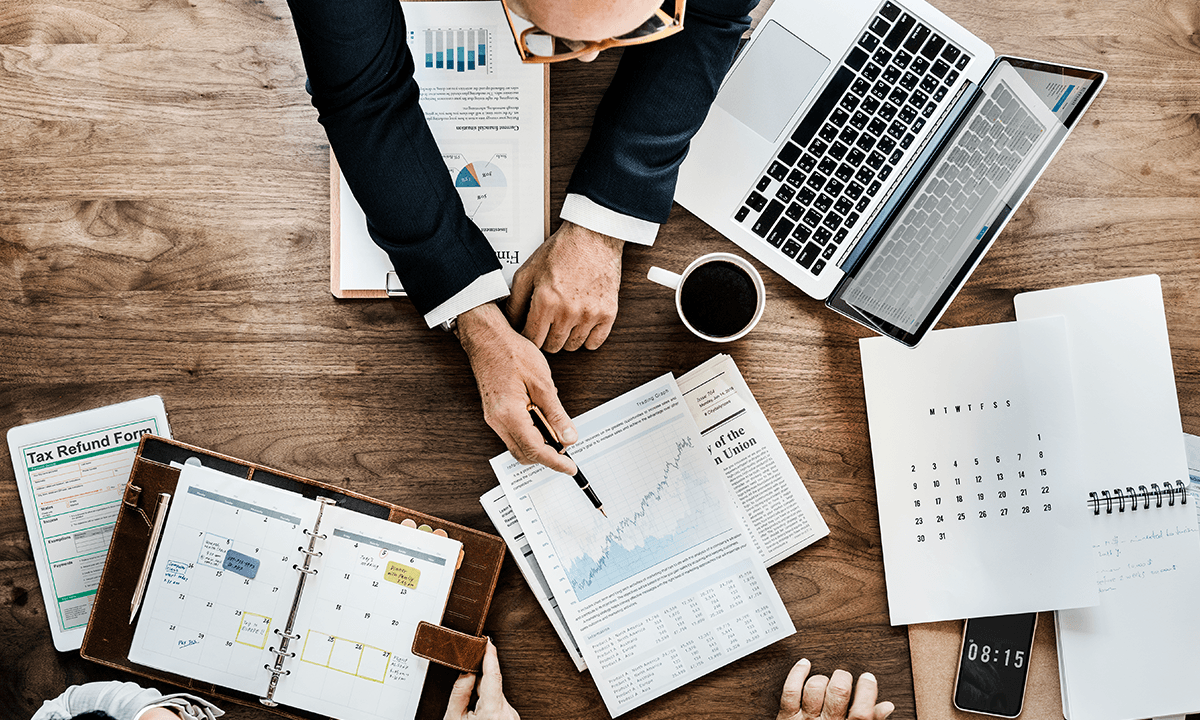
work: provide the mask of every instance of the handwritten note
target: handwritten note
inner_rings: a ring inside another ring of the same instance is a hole
[[[1173,523],[1156,527],[1140,528],[1131,534],[1116,534],[1106,537],[1094,546],[1099,559],[1098,570],[1098,580],[1100,593],[1112,592],[1123,584],[1139,582],[1151,577],[1180,571],[1180,566],[1170,554],[1162,555],[1161,541],[1199,532],[1196,526]]]
[[[236,642],[261,649],[265,644],[272,618],[253,613],[246,612],[241,615],[241,622],[236,637]]]
[[[250,579],[254,579],[259,569],[260,561],[257,559],[231,549],[226,552],[226,555],[221,568]]]
[[[1071,499],[1079,512],[1087,513],[1100,605],[1057,612],[1056,624],[1065,717],[1075,720],[1120,720],[1181,714],[1200,708],[1200,656],[1186,639],[1200,637],[1200,617],[1194,613],[1195,598],[1200,595],[1200,534],[1196,533],[1194,508],[1167,497],[1136,509],[1101,509],[1098,516],[1082,496]],[[1014,299],[1020,323],[1036,317],[1063,316],[1067,324],[1077,409],[1085,441],[1082,462],[1091,491],[1100,492],[1134,487],[1182,483],[1188,474],[1161,284],[1156,275],[1020,294]]]
[[[180,585],[186,583],[188,578],[187,576],[188,564],[177,560],[168,560],[163,575],[163,582],[167,585]]]
[[[229,539],[210,533],[206,533],[202,545],[198,559],[198,562],[213,567],[221,567],[226,550],[231,542]]]
[[[385,573],[385,580],[389,581],[410,589],[416,589],[420,576],[420,570],[416,568],[410,567],[393,561],[389,561]]]

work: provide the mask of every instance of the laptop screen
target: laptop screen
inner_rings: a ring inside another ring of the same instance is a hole
[[[842,267],[848,273],[828,301],[830,307],[911,347],[935,324],[1062,143],[1104,80],[1103,73],[1012,58],[1000,58],[959,117],[947,122],[946,131],[926,156],[930,160],[911,170],[898,192]]]

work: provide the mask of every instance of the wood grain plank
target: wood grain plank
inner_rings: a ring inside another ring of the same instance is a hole
[[[486,461],[504,447],[482,420],[475,382],[453,337],[428,330],[406,301],[335,301],[328,293],[328,146],[303,87],[305,74],[285,0],[8,0],[0,5],[0,428],[154,393],[163,395],[176,438],[439,513],[482,530],[491,528],[477,497],[495,483]],[[565,407],[576,415],[665,372],[684,372],[719,351],[732,354],[831,529],[831,535],[770,571],[800,632],[629,714],[632,719],[774,715],[787,668],[804,655],[820,670],[872,671],[900,717],[914,717],[907,634],[889,625],[858,345],[869,334],[762,268],[769,299],[761,325],[744,341],[720,347],[698,342],[679,324],[669,292],[644,280],[651,264],[677,270],[701,253],[731,250],[728,242],[678,206],[653,247],[626,249],[620,311],[612,335],[600,350],[549,357]],[[1184,430],[1200,434],[1200,217],[1199,7],[1191,0],[1014,0],[1004,3],[939,0],[939,8],[1003,52],[1107,69],[1110,82],[941,321],[951,327],[1013,320],[1012,298],[1018,292],[1149,272],[1162,276]],[[22,720],[70,683],[124,677],[52,649],[6,446],[0,449],[0,675],[0,720]],[[509,698],[525,718],[606,717],[593,682],[574,670],[516,568],[505,565],[486,630],[499,644]],[[556,211],[620,54],[604,54],[596,63],[558,65],[551,70],[551,204]],[[434,669],[418,717],[440,718],[454,673]],[[261,709],[232,707],[230,720],[267,720]]]

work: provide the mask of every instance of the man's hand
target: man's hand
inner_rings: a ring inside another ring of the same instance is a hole
[[[479,697],[474,711],[468,710],[473,690],[475,686],[476,675],[472,673],[462,673],[453,686],[444,720],[519,720],[518,714],[509,704],[503,694],[501,676],[496,649],[489,639],[482,665],[483,676],[479,683],[478,693]]]
[[[539,407],[565,445],[577,441],[578,433],[560,402],[545,358],[533,344],[514,330],[496,304],[487,303],[458,316],[457,331],[461,343],[468,356],[481,396],[485,421],[499,436],[516,459],[523,464],[539,463],[570,476],[577,472],[574,463],[548,446],[534,424],[527,409],[530,401]]]
[[[860,675],[854,694],[854,702],[850,703],[852,676],[847,672],[839,669],[834,672],[831,679],[819,674],[807,679],[811,666],[808,660],[802,659],[793,666],[784,684],[777,720],[883,720],[894,711],[895,707],[891,702],[876,703],[878,688],[876,680],[870,672]]]
[[[558,230],[535,251],[516,273],[507,306],[507,314],[518,328],[523,324],[522,334],[536,346],[552,354],[564,348],[570,352],[583,347],[595,350],[609,336],[617,311],[617,300],[621,276],[621,258],[624,242],[592,231],[565,220]]]

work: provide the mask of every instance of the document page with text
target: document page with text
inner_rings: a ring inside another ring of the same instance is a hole
[[[581,438],[570,450],[603,503],[607,517],[593,507],[573,479],[540,466],[522,466],[507,452],[491,462],[610,712],[614,717],[794,633],[794,626],[737,512],[725,481],[704,449],[698,430],[672,376],[665,375],[574,419]]]

